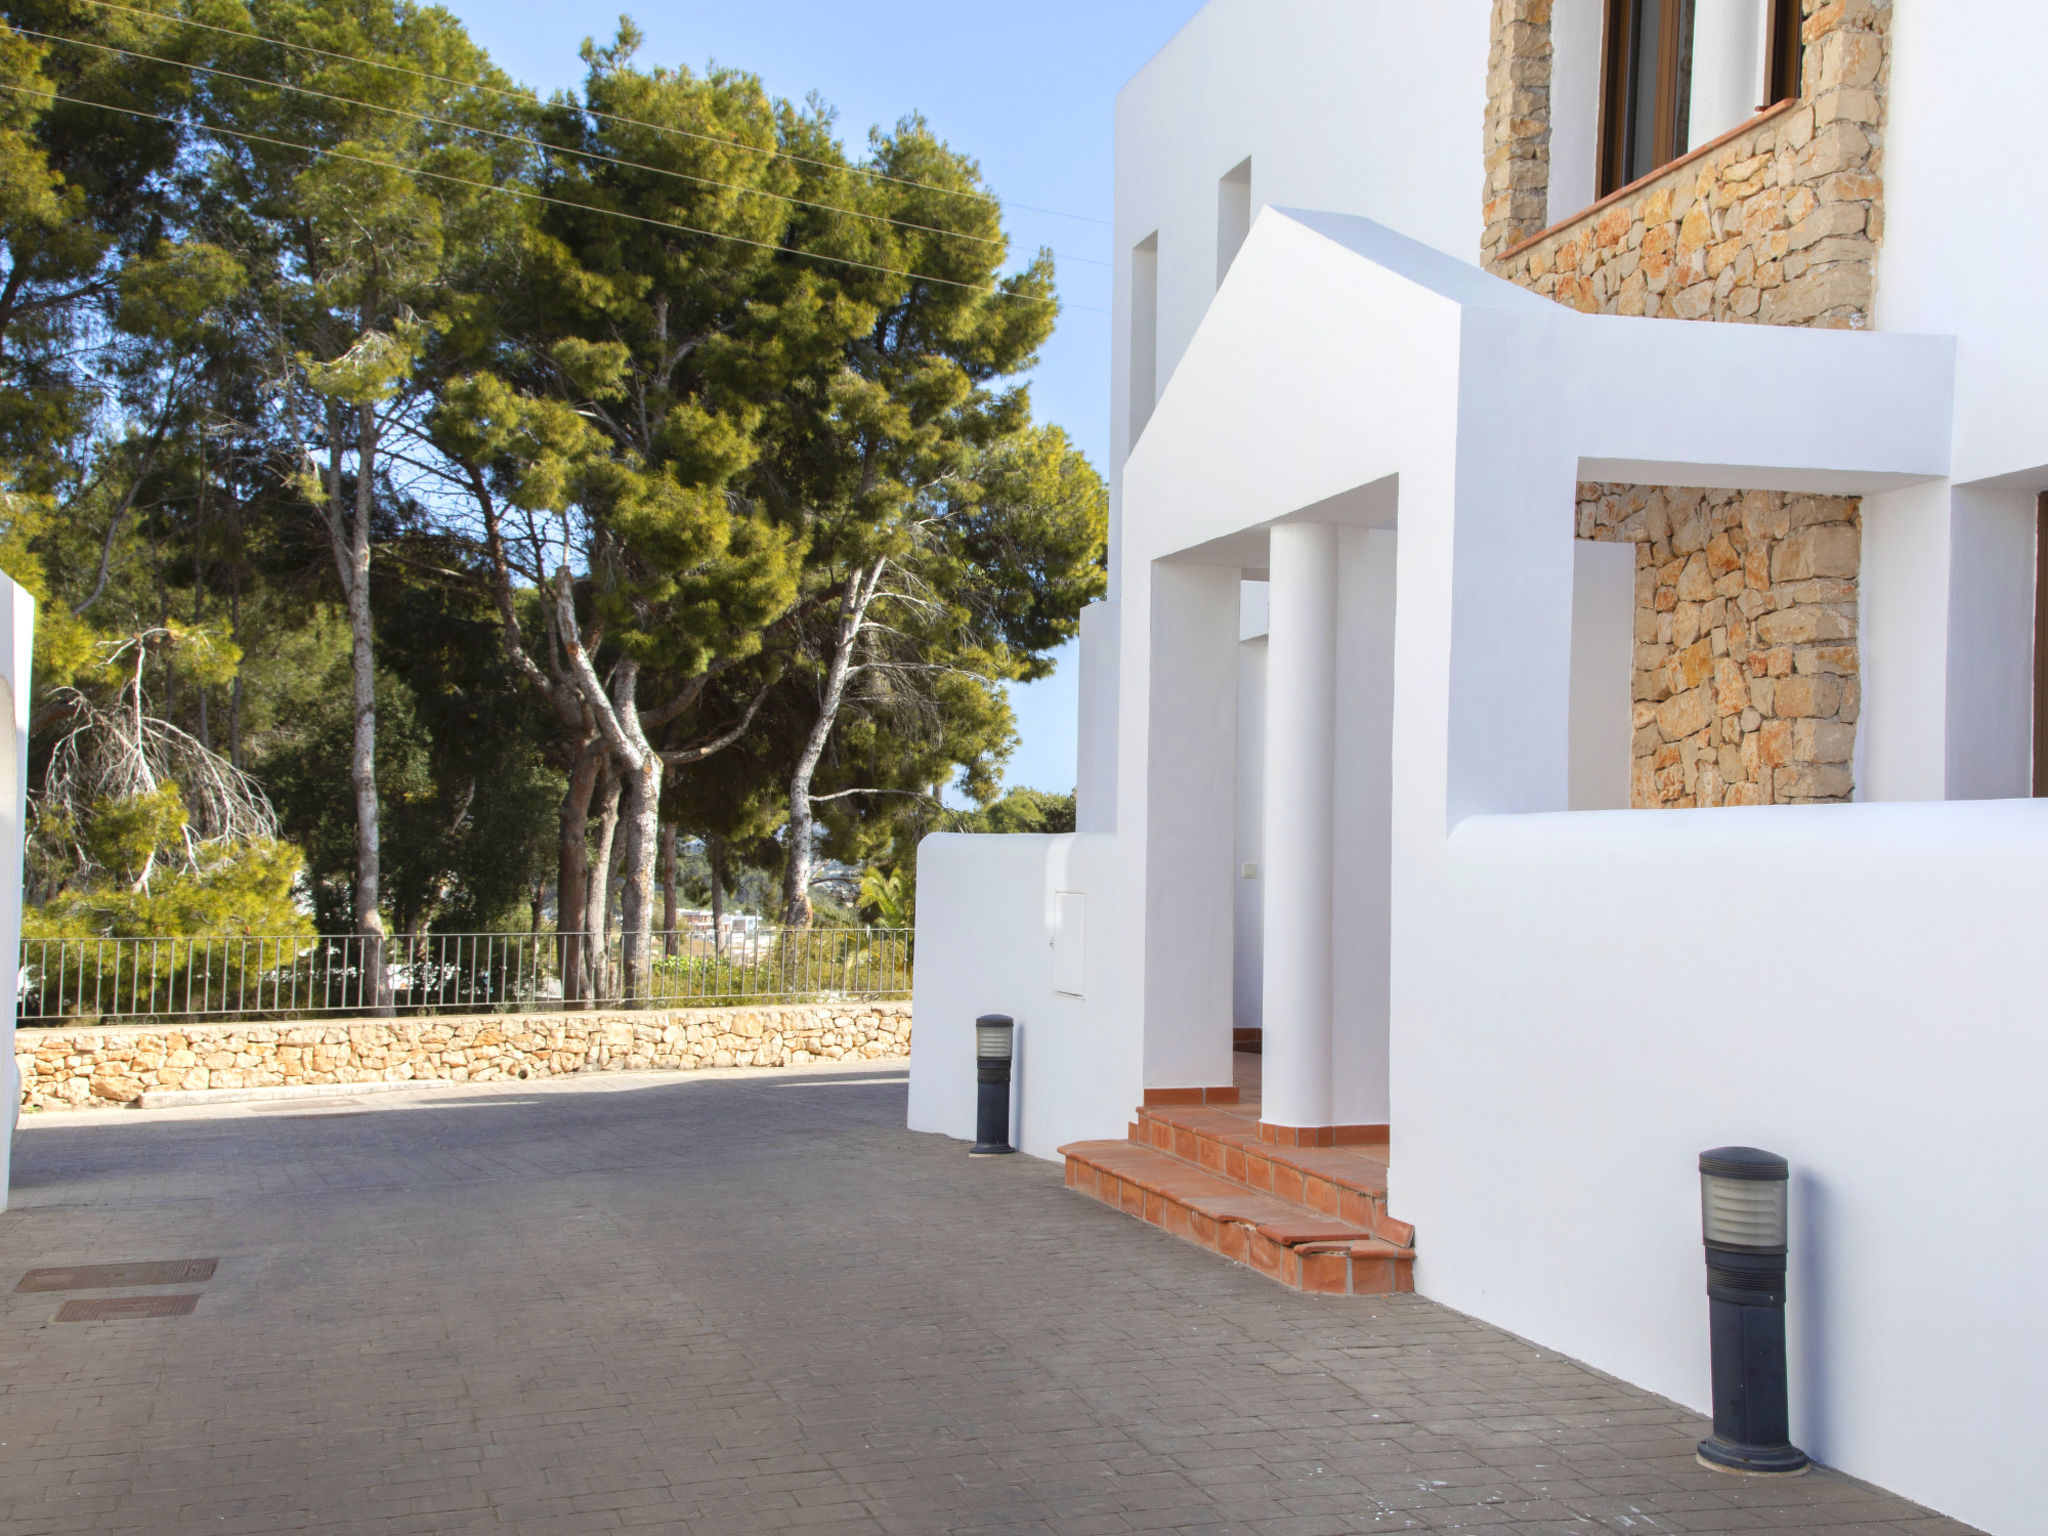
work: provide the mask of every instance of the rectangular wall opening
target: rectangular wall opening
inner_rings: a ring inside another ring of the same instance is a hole
[[[1130,343],[1129,376],[1129,444],[1134,445],[1142,433],[1156,403],[1158,384],[1158,235],[1156,231],[1134,246],[1131,262]]]
[[[1633,648],[1629,664],[1628,805],[1642,809],[1841,802],[1853,798],[1855,744],[1861,709],[1859,606],[1862,553],[1860,500],[1853,497],[1590,482],[1579,487],[1578,538],[1633,546]],[[1572,750],[1616,739],[1616,733],[1575,717]],[[1615,622],[1590,611],[1583,620],[1589,633],[1613,631]],[[1584,783],[1604,785],[1603,802],[1613,796],[1612,779],[1595,765]],[[1575,760],[1573,804],[1578,806],[1581,765]],[[1575,611],[1575,652],[1582,621]]]
[[[1216,280],[1219,287],[1249,233],[1252,212],[1251,189],[1252,160],[1248,157],[1218,180],[1217,258]]]

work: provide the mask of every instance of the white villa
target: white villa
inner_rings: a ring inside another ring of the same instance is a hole
[[[1696,1153],[1729,1142],[1769,1147],[1793,1164],[1790,1353],[1794,1440],[1818,1459],[1998,1533],[2048,1533],[2040,1470],[2048,1456],[2048,1226],[2035,1176],[2048,1156],[2048,801],[2048,646],[2036,642],[2048,444],[2048,160],[2040,121],[2048,7],[2008,0],[1213,0],[1119,97],[1111,589],[1083,622],[1079,833],[1062,837],[933,837],[922,846],[911,1127],[973,1138],[975,1015],[1017,1018],[1014,1138],[1024,1153],[1066,1160],[1069,1184],[1309,1291],[1414,1290],[1699,1409],[1709,1393]]]

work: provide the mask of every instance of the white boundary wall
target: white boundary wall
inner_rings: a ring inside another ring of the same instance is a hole
[[[1115,999],[1125,968],[1113,873],[1114,838],[1089,834],[980,836],[942,834],[919,844],[917,950],[908,1127],[970,1142],[974,1139],[977,1098],[973,1024],[981,1013],[1004,1013],[1016,1020],[1011,1117],[1012,1144],[1030,1155],[1051,1159],[1065,1141],[1120,1136],[1142,1096],[1139,1031]],[[1055,992],[1055,940],[1081,947],[1082,991],[1078,996]],[[1080,933],[1071,921],[1059,932],[1060,894],[1083,897]]]
[[[1788,1156],[1794,1169],[1789,1358],[1795,1441],[1820,1460],[2007,1536],[2048,1530],[2038,1488],[2048,1409],[2037,1380],[2048,1349],[2039,1278],[2048,1268],[2037,1173],[2048,1159],[2048,1031],[2040,1023],[2048,976],[2048,801],[1472,817],[1450,836],[1444,866],[1444,922],[1402,959],[1419,1009],[1397,1033],[1393,1208],[1419,1227],[1418,1290],[1705,1412],[1710,1399],[1695,1154],[1717,1144],[1756,1144]]]
[[[22,912],[28,730],[32,683],[32,655],[35,603],[31,595],[4,574],[0,576],[0,688],[7,718],[0,728],[0,955],[19,956]],[[0,1138],[0,1209],[4,1209],[10,1187],[12,1135],[19,1113],[21,1087],[14,1049],[18,989],[10,988],[4,1004],[5,1038],[0,1040],[0,1065],[8,1109],[5,1138]]]

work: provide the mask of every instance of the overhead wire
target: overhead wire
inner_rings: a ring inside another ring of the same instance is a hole
[[[1009,291],[990,285],[965,282],[756,239],[556,197],[530,189],[462,177],[417,166],[410,167],[344,151],[217,125],[195,124],[200,131],[334,159],[565,208],[807,259],[960,289],[1013,301],[1059,304],[1063,307],[1103,314],[1100,309]],[[166,115],[0,81],[1,90],[184,127],[182,120]]]
[[[213,32],[248,42],[261,42],[343,62],[379,68],[459,88],[489,92],[530,105],[545,106],[536,93],[477,81],[467,81],[401,64],[328,49],[146,9],[112,0],[81,0],[99,8]],[[946,187],[896,176],[868,167],[849,167],[752,145],[741,139],[621,116],[578,104],[572,109],[597,119],[672,135],[714,142],[758,154],[779,154],[796,162],[832,169],[847,169],[870,178],[904,186],[1108,227],[1110,220],[1029,204],[1007,201],[991,193]]]
[[[714,179],[628,159],[608,152],[582,149],[485,126],[353,98],[307,86],[169,58],[95,40],[47,32],[16,24],[11,29],[18,34],[212,75],[250,85],[281,90],[464,133],[474,133],[512,143],[710,187],[784,202],[799,207],[839,214],[909,230],[990,245],[1007,245],[1007,238],[976,235],[772,191]],[[1055,251],[1057,259],[1101,266],[1109,264],[1098,259]]]

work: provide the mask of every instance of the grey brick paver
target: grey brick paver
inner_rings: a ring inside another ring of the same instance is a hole
[[[1967,1536],[1962,1527],[1824,1470],[1792,1484],[1741,1484],[1694,1464],[1695,1416],[1418,1298],[1304,1298],[1063,1190],[1057,1169],[1022,1158],[970,1164],[958,1144],[903,1132],[900,1084],[784,1089],[789,1078],[717,1078],[631,1077],[390,1096],[360,1115],[315,1121],[239,1108],[31,1119],[16,1154],[15,1208],[0,1219],[0,1536],[40,1533],[596,1533],[626,1529],[724,1536],[812,1531],[842,1536],[1325,1536],[1405,1529],[1572,1536],[1811,1531],[1837,1536]],[[29,1267],[184,1254],[221,1256],[191,1318],[54,1327],[58,1296],[10,1293]]]

